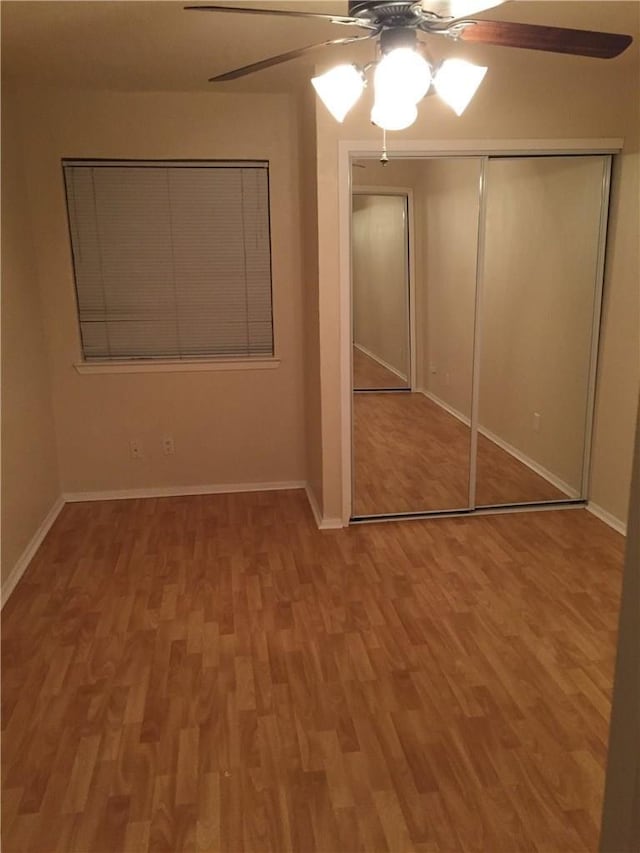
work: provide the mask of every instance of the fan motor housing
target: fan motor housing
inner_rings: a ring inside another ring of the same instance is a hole
[[[415,29],[395,26],[387,29],[383,29],[380,35],[380,48],[382,55],[398,48],[405,48],[416,49],[417,38]]]
[[[386,26],[401,26],[415,22],[417,17],[413,10],[416,5],[416,0],[409,2],[405,0],[349,0],[348,7],[348,16],[358,18]]]

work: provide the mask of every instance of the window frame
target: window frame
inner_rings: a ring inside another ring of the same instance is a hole
[[[277,348],[274,295],[273,252],[271,218],[271,192],[270,159],[188,158],[140,158],[63,157],[60,161],[63,193],[71,266],[77,337],[77,350],[78,358],[72,365],[79,374],[137,373],[166,373],[239,370],[261,370],[278,368],[281,362]],[[269,294],[271,313],[272,354],[264,356],[218,356],[214,354],[181,357],[149,356],[99,358],[87,359],[85,355],[81,326],[78,287],[65,167],[91,167],[172,168],[263,168],[266,172],[267,194],[267,221],[269,248]]]

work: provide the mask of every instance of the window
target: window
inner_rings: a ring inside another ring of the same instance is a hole
[[[155,162],[63,161],[82,347],[86,362],[139,359],[262,358],[273,356],[268,174],[267,162]]]

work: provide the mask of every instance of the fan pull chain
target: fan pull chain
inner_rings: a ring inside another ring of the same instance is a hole
[[[382,151],[380,161],[383,166],[387,164],[389,160],[387,153],[386,136],[386,129],[383,128],[383,138]]]

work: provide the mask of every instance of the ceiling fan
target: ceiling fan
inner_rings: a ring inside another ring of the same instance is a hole
[[[349,0],[346,16],[307,11],[262,9],[211,5],[185,6],[190,11],[279,16],[323,20],[337,25],[367,30],[365,34],[333,39],[288,51],[212,77],[208,82],[221,82],[235,79],[308,54],[325,47],[378,39],[380,59],[361,67],[354,65],[340,65],[312,81],[317,93],[337,120],[341,121],[360,95],[366,83],[365,72],[375,67],[374,83],[375,99],[371,120],[385,130],[399,130],[410,125],[417,115],[417,102],[434,91],[460,115],[475,93],[487,70],[458,59],[449,59],[434,67],[424,57],[418,33],[465,42],[538,50],[604,59],[615,58],[633,42],[630,35],[510,22],[476,19],[465,17],[501,4],[504,0],[364,0]]]

